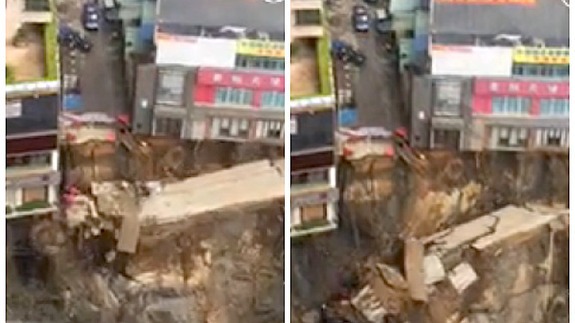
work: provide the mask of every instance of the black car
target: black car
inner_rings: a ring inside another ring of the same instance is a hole
[[[92,47],[92,43],[85,37],[77,31],[68,26],[60,26],[57,38],[59,44],[68,48],[71,50],[75,50],[77,49],[85,53],[90,52]]]
[[[82,22],[85,29],[89,31],[95,31],[99,30],[100,26],[100,12],[99,8],[97,4],[93,2],[88,2],[83,5],[82,12]]]
[[[378,0],[364,0],[365,3],[371,5],[376,5],[378,2]]]
[[[350,63],[355,65],[360,66],[364,64],[366,58],[361,52],[357,51],[350,45],[341,41],[337,40],[332,42],[332,52],[335,58],[345,63]]]
[[[392,30],[391,25],[391,18],[387,10],[383,9],[379,9],[375,11],[375,28],[378,33],[383,34],[390,32]]]
[[[355,5],[353,8],[352,19],[354,30],[357,32],[365,32],[369,31],[370,27],[370,18],[366,7],[359,5]]]

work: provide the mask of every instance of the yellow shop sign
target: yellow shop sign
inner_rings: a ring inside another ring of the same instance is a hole
[[[544,47],[546,48],[532,47],[516,47],[513,52],[513,61],[517,63],[538,64],[542,64],[565,65],[569,64],[569,48],[552,48]]]
[[[284,58],[284,42],[277,42],[254,40],[238,40],[236,48],[236,53],[241,55],[252,56],[270,57],[277,58]]]

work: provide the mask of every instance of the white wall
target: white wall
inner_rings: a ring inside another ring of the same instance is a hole
[[[431,65],[432,75],[459,76],[507,77],[512,75],[512,48],[494,47],[456,46],[440,46],[434,45],[431,49],[432,64]]]
[[[228,39],[191,38],[171,39],[164,39],[160,38],[156,40],[157,49],[156,64],[161,65],[203,66],[208,67],[233,68],[235,66],[236,52],[236,41]]]

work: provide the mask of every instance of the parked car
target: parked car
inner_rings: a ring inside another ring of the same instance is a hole
[[[365,3],[371,5],[376,5],[378,2],[378,0],[364,0]]]
[[[390,31],[391,29],[391,18],[387,10],[383,9],[377,9],[375,12],[375,28],[378,33],[383,34]]]
[[[85,29],[89,31],[95,31],[99,30],[100,26],[100,14],[98,5],[94,2],[88,2],[83,5],[82,12],[82,22]]]
[[[359,5],[355,5],[353,8],[352,19],[353,26],[355,31],[358,32],[365,32],[369,31],[370,25],[370,19],[367,8],[363,6]]]
[[[337,40],[332,42],[332,53],[334,57],[340,60],[345,63],[349,63],[353,64],[357,66],[362,66],[364,63],[366,58],[362,53],[356,50],[350,45],[342,41]]]
[[[75,50],[77,49],[85,53],[90,52],[92,47],[92,43],[84,36],[79,32],[66,25],[62,25],[64,26],[60,26],[57,38],[59,44],[68,48],[71,50]]]

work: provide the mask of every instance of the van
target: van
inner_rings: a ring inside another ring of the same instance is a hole
[[[104,0],[104,7],[107,11],[108,10],[116,8],[116,4],[115,0]]]

